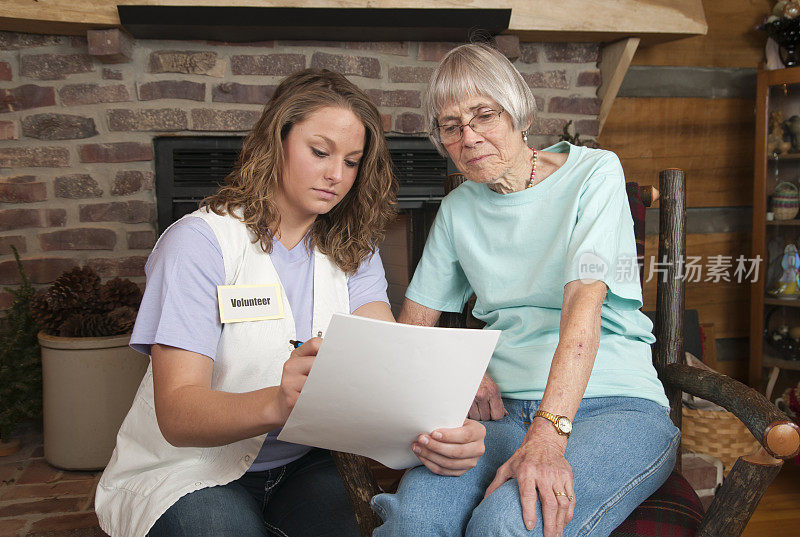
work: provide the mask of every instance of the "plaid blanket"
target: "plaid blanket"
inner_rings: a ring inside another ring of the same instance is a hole
[[[612,533],[610,537],[693,537],[696,533],[702,519],[704,512],[701,502],[689,484],[680,474],[673,472],[664,484],[651,496],[644,502]]]
[[[786,405],[787,409],[781,409],[791,418],[797,423],[800,416],[800,382],[798,384],[789,388],[783,393],[782,397],[784,405]],[[800,464],[800,454],[798,454],[792,461],[796,464]]]

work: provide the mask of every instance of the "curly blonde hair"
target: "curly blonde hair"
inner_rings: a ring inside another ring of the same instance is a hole
[[[234,169],[225,179],[225,184],[213,195],[203,200],[200,205],[220,215],[232,215],[247,225],[264,252],[271,253],[273,237],[279,228],[280,216],[275,203],[276,191],[281,180],[285,157],[282,143],[294,125],[304,121],[310,114],[323,107],[339,107],[352,111],[365,126],[364,150],[353,187],[343,199],[327,213],[319,215],[311,227],[306,246],[317,249],[328,256],[342,271],[352,274],[384,238],[386,228],[395,216],[397,185],[378,110],[365,93],[340,74],[328,70],[306,69],[289,76],[281,82],[250,133],[245,139]]]

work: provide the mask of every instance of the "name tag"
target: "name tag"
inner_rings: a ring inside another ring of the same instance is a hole
[[[217,286],[220,319],[222,323],[228,323],[277,319],[284,318],[283,304],[280,285],[275,283],[272,284]]]

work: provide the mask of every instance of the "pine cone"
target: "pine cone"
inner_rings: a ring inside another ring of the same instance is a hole
[[[118,277],[106,282],[100,290],[100,300],[104,303],[111,309],[116,309],[125,306],[137,309],[141,301],[142,293],[138,285],[127,279],[118,278]]]
[[[124,306],[107,313],[77,313],[72,315],[59,327],[58,334],[62,337],[103,337],[123,334],[131,330],[136,319],[137,310]]]
[[[35,319],[47,333],[64,337],[100,337],[127,333],[133,325],[142,295],[141,291],[136,284],[126,279],[114,278],[101,287],[101,279],[91,267],[77,267],[60,275],[45,293],[35,297],[33,305]]]
[[[101,313],[77,313],[72,315],[61,325],[58,335],[62,337],[99,337],[106,336],[108,321],[105,314]]]
[[[114,310],[107,315],[110,324],[114,332],[108,335],[114,335],[127,333],[132,329],[137,317],[137,311],[135,308],[127,306],[122,306]]]
[[[83,315],[79,314],[73,314],[60,325],[56,333],[56,335],[63,337],[81,337],[77,334],[82,331],[83,319]]]
[[[60,326],[73,314],[73,310],[65,310],[52,307],[47,298],[47,293],[43,292],[38,294],[32,299],[31,306],[32,315],[36,324],[46,333],[53,335],[58,335],[60,330]]]
[[[88,313],[83,316],[83,328],[81,336],[86,337],[102,337],[110,335],[114,335],[111,328],[111,323],[106,314],[96,313]]]
[[[97,301],[97,294],[100,288],[101,280],[95,271],[88,267],[76,267],[58,277],[47,292],[47,300],[53,308],[66,309],[73,309],[80,308]]]

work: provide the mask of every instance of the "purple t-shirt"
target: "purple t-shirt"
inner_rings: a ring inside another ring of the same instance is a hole
[[[151,345],[156,343],[180,348],[215,358],[222,327],[218,317],[217,286],[225,284],[225,273],[222,253],[215,235],[208,224],[200,218],[186,218],[174,225],[163,236],[149,257],[145,268],[147,284],[129,345],[139,352],[149,354]],[[312,336],[314,256],[306,248],[302,241],[289,251],[276,239],[270,257],[286,293],[294,318],[297,338],[303,342]],[[378,252],[363,262],[355,274],[348,278],[348,288],[351,313],[367,303],[380,301],[388,303],[384,270]],[[250,471],[259,471],[287,464],[305,454],[310,447],[277,441],[278,430],[269,433]]]

